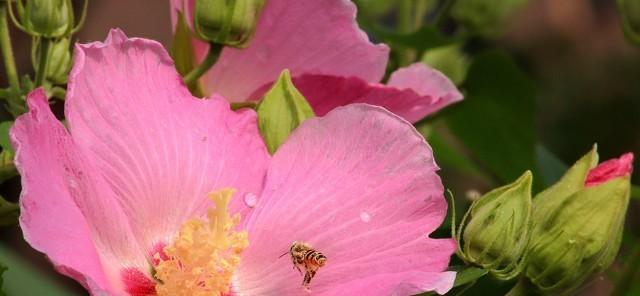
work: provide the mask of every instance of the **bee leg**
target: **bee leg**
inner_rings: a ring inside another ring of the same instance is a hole
[[[297,269],[299,272],[301,276],[302,274],[302,272],[299,266],[294,264],[294,269]]]
[[[310,271],[306,271],[304,277],[302,284],[302,286],[307,287],[308,287],[309,284],[311,279],[309,272]]]
[[[307,270],[305,274],[305,276],[303,282],[303,286],[308,287],[310,283],[310,282],[314,276],[315,276],[316,272],[315,270]]]
[[[309,273],[310,274],[308,282],[309,284],[311,280],[312,280],[316,273],[316,270],[310,270]]]
[[[301,272],[300,266],[302,263],[303,262],[295,258],[293,258],[293,265],[295,270],[296,268],[299,272],[301,276],[302,274],[302,270]]]

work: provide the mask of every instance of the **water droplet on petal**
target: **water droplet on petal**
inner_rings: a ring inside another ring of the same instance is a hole
[[[416,105],[412,107],[411,107],[410,111],[413,112],[418,112],[423,110],[425,106],[421,105]]]
[[[78,183],[73,179],[68,179],[68,184],[70,188],[76,188],[78,187]]]
[[[364,211],[360,213],[360,218],[364,223],[365,221],[365,223],[370,221],[371,220],[371,216],[368,212]]]
[[[250,208],[256,207],[255,206],[257,202],[257,196],[254,194],[250,192],[244,194],[244,198],[243,198],[246,205]]]

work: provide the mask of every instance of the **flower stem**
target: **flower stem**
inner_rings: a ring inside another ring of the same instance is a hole
[[[46,75],[48,64],[49,54],[49,50],[51,46],[51,39],[42,37],[40,41],[38,67],[36,70],[36,76],[35,83],[36,87],[43,85]]]
[[[413,28],[417,29],[421,27],[423,23],[424,18],[429,8],[429,4],[428,0],[417,0],[415,4],[415,12],[413,20]]]
[[[245,102],[232,102],[230,106],[231,106],[231,109],[235,111],[236,110],[244,108],[250,108],[255,109],[257,105],[257,102],[255,101],[247,101]]]
[[[210,43],[209,51],[203,62],[191,71],[184,77],[184,81],[186,85],[190,85],[192,83],[196,81],[214,65],[217,60],[222,49],[223,45],[215,43]]]
[[[398,7],[398,20],[397,29],[402,33],[408,33],[412,30],[413,24],[412,19],[413,21],[412,15],[413,9],[412,0],[400,0]]]
[[[413,11],[413,0],[400,0],[397,9],[397,31],[402,34],[407,34],[412,32],[414,28],[413,27],[414,22]],[[400,66],[405,66],[411,63],[413,59],[414,54],[410,48],[399,48],[398,51],[398,62]]]
[[[0,1],[0,50],[2,54],[4,64],[8,81],[11,88],[15,90],[20,90],[20,85],[15,63],[13,52],[11,45],[11,40],[9,32],[7,16],[7,9],[8,1]]]

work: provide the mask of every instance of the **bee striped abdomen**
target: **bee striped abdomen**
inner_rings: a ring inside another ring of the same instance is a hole
[[[327,258],[325,255],[320,252],[313,249],[309,244],[302,242],[296,242],[291,245],[289,253],[290,253],[295,269],[296,269],[302,273],[300,267],[304,267],[305,271],[303,282],[303,286],[308,287],[312,278],[314,277],[318,269],[326,264]]]
[[[304,259],[307,264],[312,265],[323,266],[326,261],[326,256],[319,252],[314,250],[307,250],[304,256]]]

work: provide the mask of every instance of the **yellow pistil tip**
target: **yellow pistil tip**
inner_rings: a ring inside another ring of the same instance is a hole
[[[229,187],[218,191],[212,192],[207,196],[215,202],[215,208],[208,211],[207,220],[199,219],[189,220],[183,224],[179,233],[173,244],[163,248],[168,259],[160,262],[155,268],[155,277],[161,282],[156,285],[157,295],[190,295],[197,296],[222,295],[229,294],[233,273],[240,263],[240,254],[248,245],[248,236],[246,231],[239,232],[234,229],[240,219],[239,215],[230,216],[227,207],[235,191]]]

